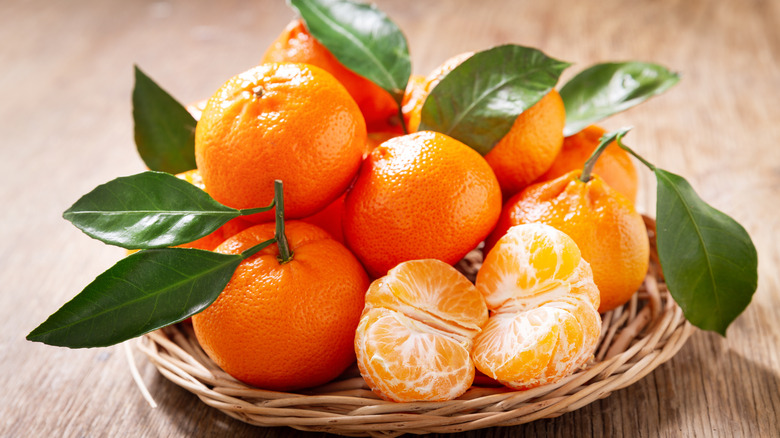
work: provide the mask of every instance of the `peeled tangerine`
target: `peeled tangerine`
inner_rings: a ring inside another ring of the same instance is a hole
[[[395,401],[441,401],[453,399],[464,393],[473,384],[475,369],[470,353],[474,338],[489,318],[484,298],[469,280],[451,266],[438,260],[426,259],[404,262],[389,271],[387,275],[374,281],[370,286],[365,298],[365,306],[356,332],[355,347],[360,372],[373,391],[385,399]]]
[[[476,286],[484,296],[491,315],[481,333],[475,337],[472,357],[477,368],[483,373],[514,389],[527,389],[560,380],[580,367],[593,355],[600,336],[601,322],[597,309],[600,301],[599,292],[594,283],[590,266],[581,256],[579,248],[569,236],[549,226],[541,224],[528,224],[511,227],[487,255],[477,277]]]

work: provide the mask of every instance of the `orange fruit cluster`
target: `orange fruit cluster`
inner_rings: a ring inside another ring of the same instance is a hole
[[[196,334],[206,353],[228,373],[251,385],[274,390],[296,390],[332,380],[355,360],[365,381],[379,396],[392,401],[447,400],[461,396],[472,384],[477,370],[512,388],[525,389],[553,382],[575,371],[591,358],[600,337],[600,312],[625,304],[647,274],[648,243],[643,221],[633,208],[637,185],[635,168],[622,149],[610,146],[590,179],[581,182],[579,170],[598,144],[604,129],[594,126],[564,139],[565,110],[560,95],[554,89],[516,118],[508,134],[485,156],[445,134],[419,130],[423,102],[442,78],[473,54],[467,53],[451,58],[426,77],[411,76],[400,109],[388,92],[346,68],[310,34],[301,20],[294,20],[265,53],[261,64],[230,79],[206,102],[190,107],[198,119],[195,140],[196,169],[182,176],[224,204],[239,209],[267,206],[273,198],[273,180],[284,182],[284,214],[289,220],[285,230],[293,256],[284,260],[276,243],[243,261],[217,302],[192,319]],[[273,211],[236,220],[190,246],[234,255],[276,235]],[[485,241],[485,258],[474,285],[451,266]]]

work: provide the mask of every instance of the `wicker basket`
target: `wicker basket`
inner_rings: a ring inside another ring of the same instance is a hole
[[[651,243],[651,265],[645,282],[628,304],[603,315],[602,336],[594,357],[581,369],[559,382],[525,391],[515,391],[499,386],[484,376],[478,376],[473,386],[460,398],[445,402],[394,403],[379,399],[367,386],[354,366],[333,382],[304,392],[284,393],[252,388],[230,377],[205,355],[194,335],[191,325],[181,324],[146,334],[138,345],[164,377],[198,396],[203,402],[241,421],[260,426],[287,426],[306,431],[318,431],[350,436],[396,436],[401,434],[450,433],[489,427],[517,425],[543,418],[552,418],[585,406],[639,380],[673,356],[683,345],[695,329],[683,316],[682,311],[671,298],[665,286],[657,261],[654,236],[655,223],[646,217]],[[463,270],[474,272],[479,263],[473,255],[462,263]]]

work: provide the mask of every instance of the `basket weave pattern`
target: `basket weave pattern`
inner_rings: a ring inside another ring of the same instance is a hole
[[[405,433],[452,433],[488,427],[517,425],[543,418],[552,418],[577,409],[636,382],[676,354],[695,329],[685,318],[666,288],[657,260],[654,237],[655,223],[646,217],[651,244],[651,264],[645,282],[627,304],[603,315],[601,339],[593,358],[575,373],[555,383],[524,391],[515,391],[497,385],[488,378],[478,375],[472,387],[460,399],[444,402],[395,403],[381,400],[370,390],[354,365],[337,379],[323,386],[296,393],[286,393],[258,389],[239,382],[220,369],[201,349],[189,324],[180,324],[146,334],[138,345],[163,376],[198,396],[204,403],[246,423],[262,426],[287,426],[302,430],[326,432],[348,436],[395,436]],[[479,254],[474,252],[459,265],[464,272],[473,274],[479,266]]]

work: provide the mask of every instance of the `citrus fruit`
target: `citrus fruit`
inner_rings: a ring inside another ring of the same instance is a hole
[[[193,326],[198,340],[206,353],[225,371],[240,381],[266,389],[285,391],[320,385],[336,377],[355,361],[354,335],[364,304],[364,294],[369,284],[365,271],[349,251],[316,226],[297,221],[286,222],[286,234],[293,256],[287,263],[280,263],[278,246],[273,244],[241,262],[227,286],[214,303],[202,312],[193,316]],[[216,253],[237,254],[257,244],[274,237],[275,224],[270,222],[250,227],[217,246]]]
[[[344,204],[345,194],[342,195],[323,209],[312,215],[300,219],[303,221],[318,226],[326,231],[336,240],[341,243],[345,244],[343,229]],[[383,142],[399,135],[398,133],[386,132],[376,132],[367,134],[367,140],[364,152],[364,157],[368,155],[374,149]]]
[[[366,142],[365,123],[355,103],[341,84],[325,71],[315,66],[288,63],[284,64],[264,64],[234,77],[222,86],[209,100],[197,125],[195,139],[196,163],[210,195],[224,205],[240,209],[267,206],[273,198],[273,181],[280,178],[285,184],[285,215],[291,219],[305,217],[322,209],[344,192],[359,168]],[[260,222],[272,220],[273,211],[246,217],[251,221]]]
[[[487,255],[477,275],[476,287],[484,294],[491,316],[481,333],[476,336],[472,356],[476,366],[482,373],[512,388],[527,389],[560,380],[584,364],[593,354],[598,343],[601,329],[601,319],[596,309],[599,305],[599,293],[593,281],[591,270],[574,241],[562,232],[544,224],[528,224],[511,227]]]
[[[563,129],[565,122],[565,111],[562,100],[557,91],[552,90],[535,104],[520,114],[515,120],[510,130],[485,157],[497,176],[505,197],[513,195],[531,183],[549,168],[561,149],[563,140]]]
[[[418,133],[392,138],[374,149],[365,160],[352,187],[346,195],[343,227],[346,242],[374,278],[383,275],[389,269],[406,260],[434,258],[453,265],[481,242],[494,227],[501,209],[501,193],[494,174],[483,158],[474,150],[443,134],[431,132]]]
[[[399,130],[400,125],[398,105],[389,93],[369,80],[350,70],[337,60],[334,55],[311,35],[302,20],[293,20],[267,50],[262,59],[262,63],[275,62],[291,62],[311,64],[326,70],[342,83],[357,104],[365,119],[370,131],[379,131],[391,129]]]
[[[568,234],[577,244],[585,260],[589,262],[593,271],[594,280],[601,294],[600,312],[611,310],[627,302],[642,283],[647,273],[649,261],[649,241],[643,219],[635,210],[632,203],[621,194],[608,186],[599,176],[594,174],[588,182],[583,182],[579,179],[581,171],[575,170],[553,180],[532,185],[510,199],[505,205],[497,226],[486,241],[486,248],[490,248],[512,225],[538,222],[550,225]]]
[[[302,221],[320,227],[325,231],[335,240],[343,244],[345,243],[342,225],[344,213],[344,203],[345,195],[342,195],[322,210],[310,216],[300,219]]]
[[[563,141],[563,130],[565,123],[565,109],[560,95],[553,89],[540,100],[517,117],[509,131],[493,148],[485,157],[489,165],[493,168],[505,197],[509,197],[534,181],[548,169],[561,149]],[[427,77],[421,91],[419,87],[407,88],[410,92],[403,110],[408,123],[409,132],[417,131],[421,118],[421,111],[426,98],[439,82],[451,71],[474,53],[468,52],[450,58]]]
[[[366,294],[365,305],[355,336],[355,349],[360,372],[373,391],[384,399],[402,402],[415,401],[440,401],[453,399],[464,393],[472,384],[476,372],[470,354],[472,340],[489,316],[483,297],[471,282],[451,266],[438,260],[428,259],[403,262],[388,272],[386,276],[374,281]]]
[[[573,170],[582,169],[585,163],[600,143],[600,139],[605,133],[604,129],[595,125],[591,125],[578,133],[564,138],[562,149],[549,169],[537,179],[537,182],[552,180]],[[613,142],[604,150],[593,168],[593,172],[599,175],[608,185],[622,194],[633,203],[635,202],[638,188],[638,179],[636,169],[628,153]]]

